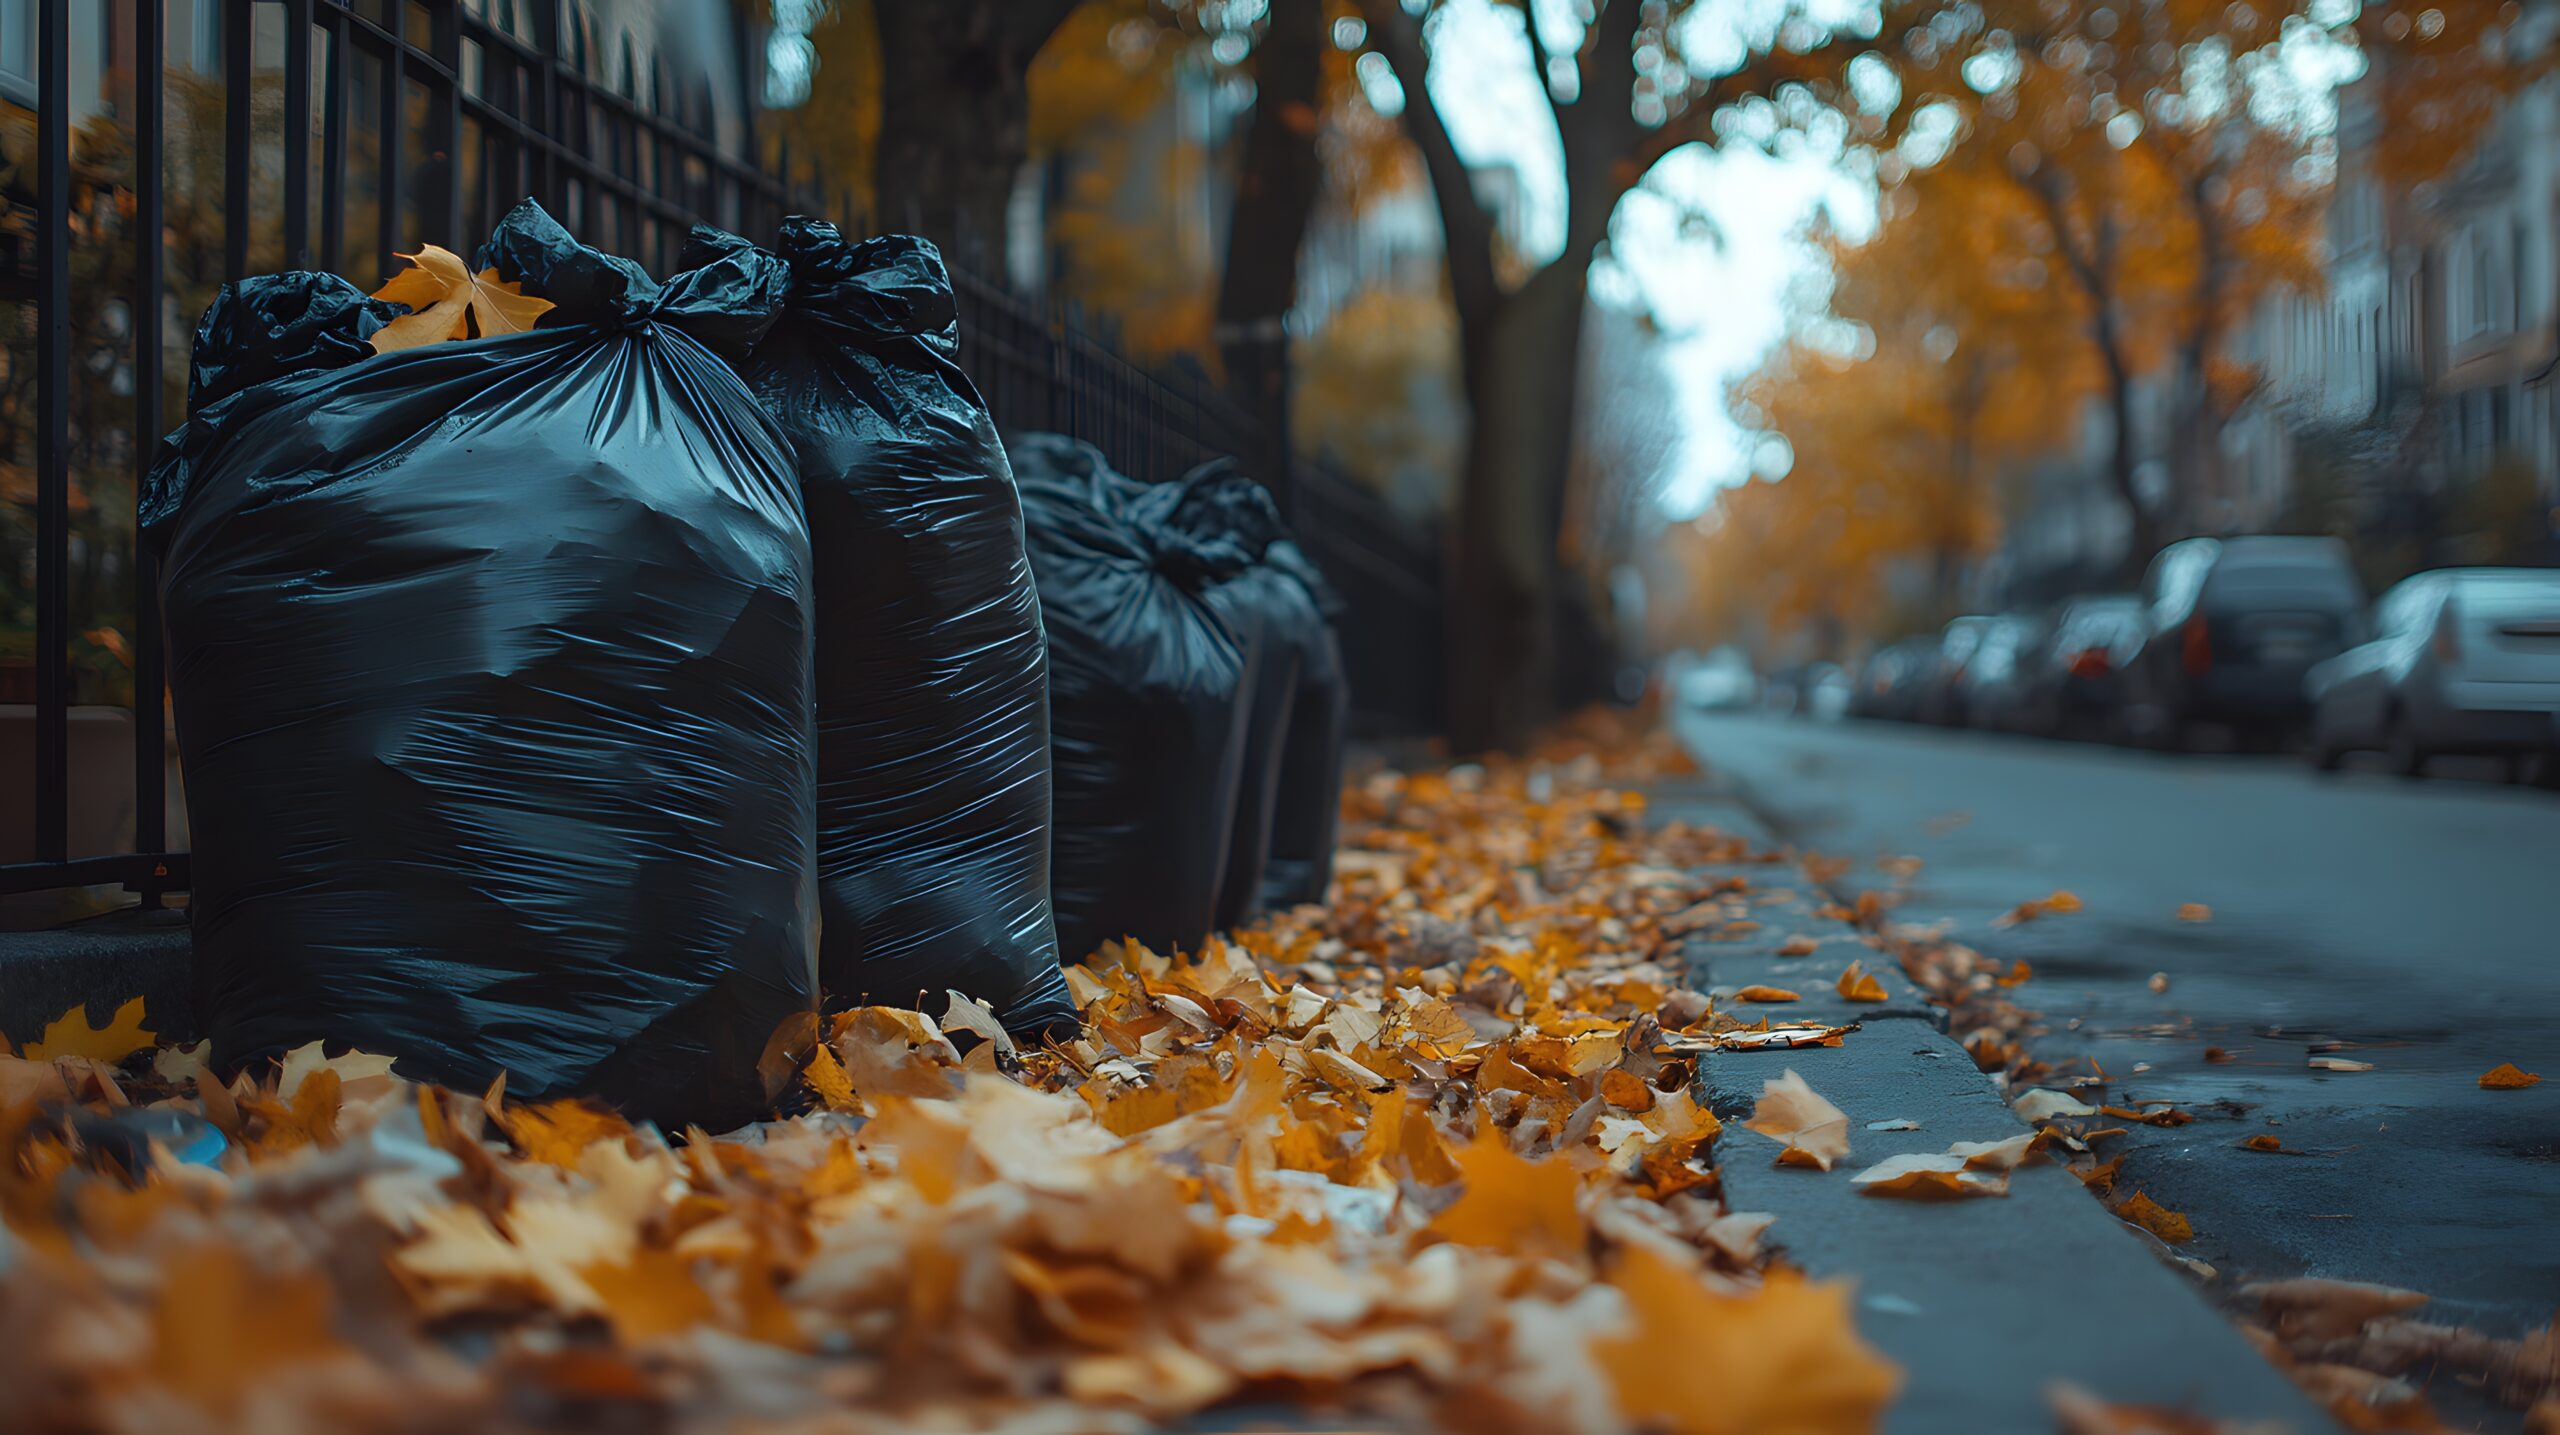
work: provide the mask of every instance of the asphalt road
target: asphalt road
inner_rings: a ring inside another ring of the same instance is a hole
[[[2156,754],[1856,721],[1829,725],[1746,713],[1684,717],[1691,745],[1790,843],[1857,862],[1846,883],[1887,888],[1898,881],[1876,858],[1920,857],[1899,917],[1952,922],[1961,938],[2002,960],[2025,958],[2036,973],[2015,995],[2047,1022],[2036,1052],[2055,1063],[2091,1057],[2116,1079],[2114,1100],[2167,1098],[2198,1117],[2189,1126],[2134,1129],[2120,1184],[2191,1216],[2197,1235],[2183,1253],[2215,1265],[2224,1291],[2251,1277],[2309,1274],[2406,1286],[2433,1294],[2429,1316],[2512,1336],[2550,1321],[2560,1307],[2560,795],[2469,780],[2407,781],[2372,772],[2321,777],[2287,758]],[[2085,910],[1993,931],[1991,918],[2060,887],[2078,894]],[[2529,1091],[2482,1091],[2476,1077],[2503,1061],[2546,1076]],[[2308,1058],[2336,1042],[2335,1056],[2373,1063],[2370,1072],[2318,1072]],[[2241,1149],[2257,1133],[2277,1135],[2284,1154]],[[2210,921],[2181,921],[2184,903],[2208,904]],[[2101,1311],[2069,1316],[2103,1339]],[[2208,1064],[2205,1048],[2223,1047],[2235,1061]]]

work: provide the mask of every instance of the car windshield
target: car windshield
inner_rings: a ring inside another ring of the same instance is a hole
[[[2360,610],[2364,601],[2356,578],[2343,561],[2333,556],[2304,554],[2300,556],[2268,557],[2231,556],[2213,575],[2207,589],[2215,606],[2256,608],[2298,606],[2345,611]]]

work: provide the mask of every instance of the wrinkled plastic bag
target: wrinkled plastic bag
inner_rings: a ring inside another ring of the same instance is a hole
[[[1289,533],[1268,490],[1229,458],[1197,466],[1174,485],[1166,521],[1200,537],[1227,537],[1244,546],[1254,566],[1209,593],[1221,613],[1250,608],[1259,637],[1254,718],[1239,801],[1237,851],[1230,856],[1222,925],[1231,925],[1256,906],[1275,909],[1323,900],[1329,884],[1339,816],[1349,696],[1336,627],[1344,602]],[[1249,862],[1243,850],[1250,840],[1262,859]]]
[[[1324,625],[1311,596],[1295,579],[1259,561],[1280,524],[1270,495],[1229,460],[1217,460],[1171,482],[1147,487],[1129,496],[1129,513],[1143,525],[1172,528],[1202,542],[1233,542],[1249,561],[1240,571],[1204,589],[1203,599],[1241,645],[1251,672],[1236,807],[1214,923],[1221,929],[1237,928],[1257,907],[1269,854],[1275,808],[1304,649],[1315,643]]]
[[[1242,767],[1250,675],[1245,652],[1204,600],[1203,591],[1243,571],[1249,556],[1232,540],[1207,541],[1131,514],[1141,486],[1112,471],[1093,446],[1052,434],[1025,434],[1006,440],[1024,505],[1029,547],[1050,649],[1054,812],[1052,891],[1063,955],[1081,961],[1110,939],[1133,938],[1159,951],[1199,949],[1215,924]]]
[[[949,276],[931,243],[904,235],[849,242],[827,222],[795,217],[782,226],[779,248],[793,278],[779,317],[738,367],[795,451],[814,552],[821,984],[831,1008],[875,1001],[906,1004],[953,989],[988,1002],[1015,1036],[1035,1041],[1077,1019],[1061,970],[1049,892],[1050,776],[1047,655],[1012,472],[981,397],[957,364],[957,312]],[[698,227],[687,250],[695,262],[755,252],[742,238]]]
[[[530,202],[509,216],[479,258],[559,305],[534,332],[371,355],[362,340],[398,312],[326,274],[288,273],[227,285],[197,331],[192,418],[165,442],[142,499],[143,532],[159,559],[175,712],[196,837],[192,906],[199,1015],[223,1070],[318,1039],[392,1056],[411,1078],[477,1089],[503,1071],[516,1096],[596,1095],[660,1124],[734,1125],[762,1114],[791,1064],[765,1059],[814,1027],[815,892],[808,543],[790,451],[739,379],[694,334],[737,343],[769,321],[785,279],[778,264],[746,258],[656,284],[635,266],[581,247]]]

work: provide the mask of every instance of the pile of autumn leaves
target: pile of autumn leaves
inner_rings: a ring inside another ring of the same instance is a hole
[[[1192,959],[1114,949],[1072,973],[1087,1025],[1071,1047],[1017,1052],[979,1010],[858,1009],[837,1019],[776,1119],[734,1133],[662,1135],[577,1104],[526,1105],[407,1084],[381,1060],[301,1051],[280,1070],[219,1083],[185,1050],[132,1051],[139,1012],[102,1034],[74,1014],[45,1049],[0,1061],[0,1426],[13,1430],[499,1431],[614,1422],[670,1429],[1139,1430],[1210,1408],[1462,1430],[1866,1430],[1898,1380],[1854,1335],[1845,1291],[1760,1268],[1761,1217],[1722,1209],[1709,1154],[1719,1123],[1689,1098],[1696,1054],[1747,1025],[1682,987],[1670,920],[1697,902],[1696,867],[1747,855],[1719,833],[1645,822],[1641,801],[1589,752],[1558,750],[1539,762],[1370,778],[1347,793],[1348,851],[1333,905],[1284,915]]]

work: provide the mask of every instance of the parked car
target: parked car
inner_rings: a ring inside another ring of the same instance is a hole
[[[2161,746],[2184,746],[2201,723],[2229,726],[2245,743],[2277,739],[2303,727],[2311,714],[2302,679],[2309,668],[2365,640],[2365,597],[2342,542],[2329,538],[2254,536],[2225,539],[2195,538],[2172,544],[2156,556],[2144,580],[2145,634],[2125,674],[2123,714],[2129,738]]]
[[[2056,614],[2048,639],[2036,649],[2026,669],[2023,729],[2040,735],[2067,736],[2105,731],[2114,726],[2121,700],[2120,673],[2131,661],[2142,641],[2144,606],[2134,594],[2100,594],[2069,599]]]
[[[1705,657],[1681,665],[1673,676],[1674,690],[1682,707],[1695,710],[1728,710],[1748,706],[1758,698],[1759,684],[1748,657],[1738,648],[1729,646],[1716,649]]]
[[[1919,720],[1944,725],[1962,725],[1966,722],[1964,678],[1979,646],[1997,620],[1989,615],[1966,615],[1950,620],[1939,636],[1933,661],[1928,666],[1919,698]]]
[[[1862,665],[1850,695],[1847,712],[1852,716],[1908,721],[1917,718],[1925,684],[1936,659],[1938,644],[1936,637],[1906,638],[1874,650]]]
[[[1823,722],[1836,721],[1846,714],[1852,691],[1851,679],[1839,664],[1820,661],[1807,667],[1799,677],[1797,700],[1792,712],[1797,716]]]
[[[2314,711],[2309,754],[2316,768],[2334,769],[2345,752],[2380,749],[2394,772],[2416,777],[2436,754],[2498,754],[2515,760],[2560,749],[2560,569],[2464,568],[2422,573],[2394,586],[2376,606],[2372,640],[2313,667],[2305,680]]]
[[[1970,658],[1951,683],[1954,708],[1966,724],[1990,730],[2016,731],[2025,729],[2028,667],[2043,635],[2043,624],[2033,617],[2010,614],[1997,616],[1981,628]]]

